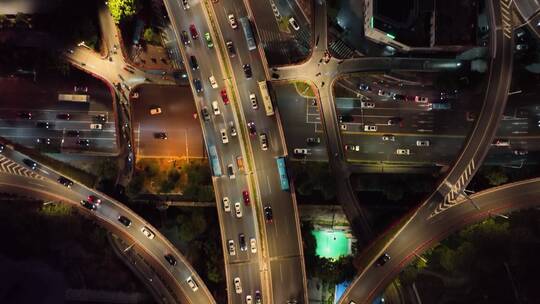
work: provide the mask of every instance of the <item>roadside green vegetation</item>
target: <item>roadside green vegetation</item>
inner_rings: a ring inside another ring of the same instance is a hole
[[[307,83],[303,81],[294,81],[295,88],[298,94],[303,97],[308,98],[315,98],[315,94],[311,86]]]
[[[143,35],[144,40],[150,45],[161,46],[161,41],[159,33],[153,28],[151,27],[149,27],[144,30]]]
[[[334,179],[331,175],[329,170],[328,163],[318,162],[308,162],[304,163],[296,162],[289,162],[288,166],[290,171],[290,175],[294,182],[299,202],[326,202],[335,201],[336,197]]]
[[[117,24],[124,20],[129,18],[136,14],[138,9],[139,4],[139,0],[109,0],[107,5],[115,22]]]

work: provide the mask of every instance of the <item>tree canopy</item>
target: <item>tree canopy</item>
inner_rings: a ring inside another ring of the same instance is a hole
[[[138,0],[108,0],[108,7],[114,20],[117,24],[124,19],[133,16],[137,12],[137,8]]]

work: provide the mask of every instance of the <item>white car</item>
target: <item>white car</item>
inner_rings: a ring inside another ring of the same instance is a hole
[[[241,207],[242,209],[240,202],[236,202],[235,205],[235,214],[237,218],[241,218],[242,216],[242,211]]]
[[[382,140],[385,141],[395,141],[395,136],[391,134],[386,134],[382,136]]]
[[[183,9],[186,10],[188,10],[190,7],[188,1],[189,0],[182,0]]]
[[[236,255],[236,250],[234,240],[230,239],[228,241],[228,249],[229,255],[234,256]]]
[[[102,124],[90,124],[90,129],[95,130],[102,130],[103,127]]]
[[[364,131],[367,132],[376,132],[377,130],[377,126],[375,125],[365,125],[364,127]]]
[[[196,291],[198,290],[198,286],[194,280],[193,280],[191,276],[189,277],[188,277],[186,281],[191,289],[193,290],[191,291]]]
[[[220,110],[218,106],[218,102],[217,101],[213,101],[212,103],[212,107],[214,115],[216,115],[216,116],[221,114]]]
[[[358,151],[360,151],[360,146],[358,145],[352,145],[346,144],[344,147],[345,150]]]
[[[298,31],[300,28],[296,21],[292,16],[288,21],[289,21],[289,23],[295,31]]]
[[[415,102],[426,103],[428,102],[428,98],[427,97],[415,96]]]
[[[221,137],[223,144],[227,144],[229,142],[226,130],[225,129],[221,129],[220,132],[221,133]]]
[[[256,97],[257,96],[253,93],[250,93],[249,97],[250,99],[251,104],[253,109],[258,109],[258,103]]]
[[[209,77],[209,81],[211,85],[212,88],[217,89],[218,87],[218,85],[214,76],[213,75]]]
[[[226,212],[230,212],[231,208],[230,205],[230,201],[228,197],[223,197],[222,201],[224,210]]]
[[[159,107],[154,107],[150,109],[150,114],[153,115],[161,114],[162,112],[161,108]]]
[[[152,231],[145,226],[141,228],[141,232],[148,238],[150,239],[154,239],[155,235]]]
[[[252,297],[251,295],[247,295],[246,298],[246,304],[250,304],[254,303],[252,301]]]
[[[396,152],[396,154],[401,155],[410,155],[410,150],[408,149],[397,149]]]
[[[293,154],[300,155],[306,155],[310,154],[310,150],[305,148],[297,148],[293,150]]]
[[[416,146],[420,146],[425,147],[430,146],[430,141],[428,140],[417,140],[416,142]]]
[[[235,291],[237,294],[241,294],[242,292],[242,290],[241,281],[239,277],[235,277],[234,280]]]
[[[256,239],[252,237],[251,239],[250,237],[250,248],[252,253],[256,253],[257,251],[256,243]]]
[[[236,19],[234,15],[235,14],[228,14],[228,19],[230,24],[232,28],[232,29],[236,29],[238,26]]]
[[[264,151],[268,150],[268,142],[266,133],[260,133],[259,137],[261,148]]]
[[[375,103],[371,102],[366,102],[362,101],[361,104],[361,108],[373,108],[375,107]]]

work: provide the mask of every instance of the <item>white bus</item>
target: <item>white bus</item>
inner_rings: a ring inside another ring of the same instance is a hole
[[[58,100],[61,101],[81,102],[88,102],[90,97],[89,95],[81,94],[58,94]]]
[[[274,110],[270,96],[268,91],[267,82],[265,81],[259,81],[258,83],[260,91],[264,105],[266,113],[267,116],[271,116],[274,115]]]

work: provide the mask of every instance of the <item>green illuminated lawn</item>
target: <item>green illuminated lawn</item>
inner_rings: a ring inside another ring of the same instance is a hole
[[[341,256],[344,256],[350,254],[349,249],[349,240],[342,231],[314,230],[313,234],[315,237],[317,243],[316,250],[316,255],[326,258],[337,259]]]

